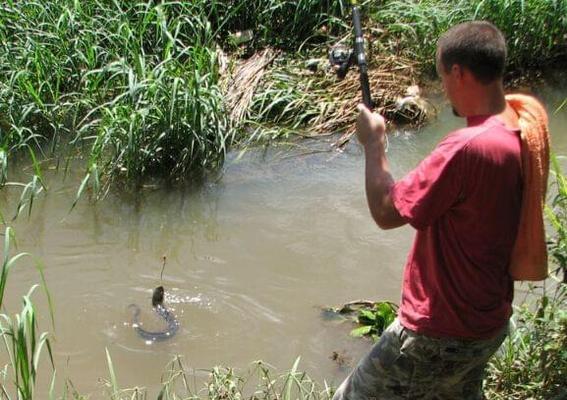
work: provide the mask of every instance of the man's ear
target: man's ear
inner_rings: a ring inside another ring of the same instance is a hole
[[[459,81],[461,81],[464,79],[465,71],[465,70],[461,65],[457,64],[453,64],[450,71],[451,75]]]

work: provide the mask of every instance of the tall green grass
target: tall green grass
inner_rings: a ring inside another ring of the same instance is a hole
[[[211,20],[214,26],[222,26],[221,34],[226,38],[227,33],[251,29],[254,33],[253,46],[272,45],[286,50],[295,51],[303,45],[309,43],[327,42],[329,38],[343,33],[349,29],[349,21],[344,19],[350,15],[350,0],[298,0],[294,1],[286,0],[212,0],[205,8],[210,10]]]
[[[263,1],[225,0],[169,1],[115,0],[111,1],[45,0],[21,1],[7,0],[0,5],[0,186],[7,182],[8,170],[13,154],[25,149],[39,159],[51,154],[77,154],[85,159],[85,177],[77,195],[90,187],[97,193],[102,193],[118,180],[136,185],[148,177],[156,176],[175,181],[191,178],[220,166],[236,132],[228,119],[219,84],[218,46],[231,47],[230,35],[245,28],[253,30],[253,46],[272,45],[296,49],[305,43],[328,38],[329,32],[344,29],[343,17],[348,10],[347,0],[275,0]]]
[[[552,156],[551,161],[551,175],[552,179],[551,190],[553,194],[548,206],[546,208],[546,217],[554,231],[548,241],[548,248],[553,260],[553,264],[557,267],[556,274],[562,274],[563,283],[567,285],[567,178],[562,172],[560,166],[558,156]]]
[[[556,288],[545,288],[543,295],[531,294],[538,297],[535,306],[524,304],[517,308],[513,318],[514,324],[510,334],[498,352],[489,363],[488,375],[486,383],[488,398],[496,400],[523,399],[546,400],[563,399],[566,393],[564,384],[567,378],[567,311],[567,287],[561,282]]]
[[[137,186],[149,177],[158,176],[173,182],[195,178],[222,165],[226,152],[238,134],[230,122],[219,83],[219,49],[234,50],[233,33],[251,29],[253,39],[246,45],[250,51],[269,45],[295,52],[315,44],[325,44],[350,32],[350,0],[197,0],[193,1],[93,0],[7,0],[0,4],[0,187],[8,182],[8,172],[16,153],[38,162],[47,156],[73,155],[84,159],[84,178],[78,189],[78,197],[90,188],[96,194],[105,193],[116,181]],[[565,51],[567,0],[482,0],[466,1],[430,0],[403,2],[395,0],[376,3],[364,2],[365,14],[384,25],[393,47],[431,64],[436,38],[451,25],[466,19],[484,18],[494,21],[508,35],[512,61],[517,67],[543,63]],[[294,129],[325,114],[332,106],[323,109],[308,106],[317,88],[285,81],[285,76],[275,71],[255,98],[250,115],[260,127],[285,125]],[[36,184],[29,186],[22,204],[29,206],[42,187],[40,169],[33,168]]]
[[[34,2],[6,2],[0,15],[0,37],[7,50],[0,60],[0,114],[6,134],[1,148],[7,154],[32,140],[34,152],[68,144],[79,149],[86,157],[86,182],[96,189],[107,187],[116,178],[124,177],[127,182],[137,183],[146,176],[157,175],[177,180],[185,178],[191,172],[212,169],[221,164],[232,135],[223,107],[222,98],[217,82],[219,78],[213,30],[205,14],[199,13],[201,4],[177,1],[160,3],[135,1],[83,2],[66,0],[50,1],[39,0]]]
[[[0,336],[4,344],[5,354],[8,359],[8,364],[3,366],[5,371],[4,382],[0,383],[0,397],[7,400],[32,400],[34,396],[40,363],[45,347],[53,368],[54,366],[51,345],[48,332],[38,332],[37,315],[31,296],[37,285],[33,286],[23,298],[23,307],[19,314],[11,316],[4,311],[3,304],[4,295],[10,271],[20,259],[29,255],[25,253],[20,253],[11,257],[11,247],[15,239],[12,228],[7,228],[4,237],[4,250],[2,268],[0,272],[0,315]],[[41,279],[45,289],[45,281],[40,268]],[[10,391],[10,384],[13,384],[14,392]],[[51,309],[51,301],[48,293],[48,301]],[[51,382],[53,382],[55,375],[54,369]],[[6,384],[7,377],[11,382]]]
[[[544,66],[554,59],[567,56],[567,45],[565,35],[567,31],[567,0],[420,0],[402,1],[394,0],[377,7],[371,12],[372,18],[385,28],[392,48],[402,52],[408,52],[434,71],[434,56],[438,37],[449,28],[458,23],[470,20],[488,20],[500,28],[507,39],[509,51],[509,64],[511,69],[525,69]]]

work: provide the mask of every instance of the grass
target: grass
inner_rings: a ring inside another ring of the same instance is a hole
[[[25,400],[34,398],[34,393],[39,369],[39,365],[44,347],[46,346],[51,363],[54,368],[51,346],[48,332],[39,333],[37,329],[36,312],[33,304],[31,300],[31,294],[37,286],[33,286],[27,294],[23,298],[23,307],[20,313],[16,315],[12,318],[4,314],[0,314],[0,333],[4,341],[6,351],[9,357],[9,364],[12,368],[12,372],[17,394],[13,397],[9,395],[3,384],[2,391],[7,400],[16,399],[20,399]]]
[[[251,45],[254,47],[273,46],[293,52],[307,44],[323,43],[328,42],[330,37],[342,34],[349,29],[349,23],[345,20],[350,14],[350,0],[299,0],[295,1],[283,0],[213,0],[207,7],[210,11],[210,19],[214,27],[223,27],[220,31],[222,38],[226,39],[229,33],[251,29],[255,33]],[[230,39],[224,42],[230,44]]]
[[[546,209],[546,213],[547,219],[550,223],[555,233],[548,239],[548,248],[555,264],[557,268],[555,272],[557,275],[562,274],[563,277],[562,282],[567,285],[567,177],[562,173],[557,156],[551,156],[551,162],[552,166],[551,171],[553,196]]]
[[[42,141],[50,143],[52,148],[61,143],[80,149],[86,157],[86,183],[97,192],[119,177],[133,184],[150,175],[161,175],[173,180],[185,178],[189,171],[211,170],[221,164],[231,139],[231,132],[224,114],[221,94],[218,87],[218,70],[213,38],[215,33],[203,14],[198,13],[198,5],[176,1],[160,4],[137,2],[84,2],[60,0],[53,2],[9,2],[4,5],[1,24],[4,28],[0,36],[10,51],[0,61],[3,95],[0,99],[0,114],[8,131],[3,148],[8,154],[14,146],[22,146],[34,137],[34,151],[43,151]]]
[[[434,69],[434,60],[435,48],[438,37],[454,24],[470,20],[488,20],[500,28],[507,39],[509,51],[509,65],[511,70],[543,67],[554,59],[567,56],[567,48],[564,35],[567,30],[567,0],[561,0],[455,0],[441,0],[403,1],[393,0],[375,8],[370,17],[386,29],[390,48],[403,53],[409,52],[411,56],[420,60],[432,73]]]
[[[513,319],[514,325],[511,333],[489,364],[487,381],[485,385],[488,398],[498,400],[533,399],[544,400],[564,398],[566,394],[564,384],[567,378],[567,292],[565,284],[559,284],[556,289],[546,290],[538,297],[535,307],[524,304],[517,308]]]
[[[53,369],[54,365],[49,332],[39,333],[37,323],[37,313],[30,297],[38,285],[34,285],[23,298],[23,306],[21,312],[12,317],[3,311],[0,315],[0,335],[4,343],[4,348],[9,361],[4,370],[6,374],[0,386],[0,398],[8,400],[29,400],[34,398],[36,384],[41,358],[46,347]],[[20,253],[10,258],[11,246],[15,239],[12,228],[7,228],[4,237],[4,255],[0,279],[0,309],[6,309],[2,308],[5,290],[10,270],[15,266],[16,262],[29,255],[25,253]],[[8,375],[11,379],[15,393],[10,394],[9,387],[6,383]],[[45,289],[45,282],[41,268],[38,269]],[[47,293],[52,319],[53,315],[49,293]],[[55,375],[53,370],[53,380]]]
[[[21,2],[10,0],[0,6],[0,159],[0,185],[7,183],[11,155],[26,147],[33,155],[79,153],[85,160],[85,177],[78,193],[79,198],[88,187],[102,194],[117,180],[135,186],[148,177],[158,176],[170,181],[187,180],[220,167],[236,133],[228,118],[219,84],[218,45],[233,49],[230,38],[235,31],[254,29],[253,47],[269,45],[296,49],[307,43],[315,42],[345,27],[342,16],[348,11],[346,0],[254,1],[235,0],[146,2],[139,0],[118,0],[110,2],[66,0]]]

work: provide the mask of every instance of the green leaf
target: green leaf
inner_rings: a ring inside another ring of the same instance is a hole
[[[358,318],[361,323],[365,323],[361,321],[365,321],[364,320],[372,321],[372,322],[376,320],[376,315],[372,312],[368,310],[361,310],[360,309]]]
[[[106,350],[107,366],[109,371],[111,387],[112,393],[110,398],[114,399],[118,398],[118,394],[119,390],[118,386],[115,372],[113,364],[108,348],[104,349]]]
[[[358,328],[354,329],[350,332],[351,336],[357,337],[361,337],[365,335],[367,335],[371,332],[373,327],[369,325],[365,325]]]

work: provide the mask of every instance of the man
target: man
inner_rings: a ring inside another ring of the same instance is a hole
[[[508,271],[510,257],[518,229],[522,195],[521,154],[518,117],[506,102],[502,81],[506,55],[506,45],[502,33],[490,23],[477,21],[457,25],[445,33],[438,42],[436,60],[438,72],[455,115],[465,118],[468,126],[451,133],[440,142],[433,152],[402,180],[395,183],[390,173],[384,150],[385,127],[383,118],[360,104],[356,135],[365,149],[367,198],[372,217],[382,229],[392,229],[408,223],[418,231],[404,271],[402,297],[398,319],[385,331],[380,340],[337,390],[334,400],[385,399],[482,399],[482,382],[487,362],[505,338],[512,309],[513,282]]]

